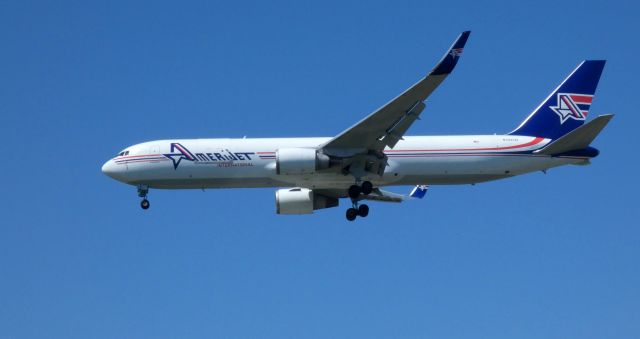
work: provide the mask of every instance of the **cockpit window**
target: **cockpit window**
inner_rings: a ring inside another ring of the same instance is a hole
[[[129,154],[129,151],[127,150],[125,151],[121,151],[120,154],[119,152],[117,156],[125,156]]]

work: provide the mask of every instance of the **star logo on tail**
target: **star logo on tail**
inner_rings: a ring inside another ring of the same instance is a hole
[[[569,119],[572,119],[581,121],[585,120],[593,96],[588,95],[576,94],[558,93],[556,106],[549,106],[549,108],[555,112],[560,118],[561,125]],[[581,109],[580,105],[587,106]]]

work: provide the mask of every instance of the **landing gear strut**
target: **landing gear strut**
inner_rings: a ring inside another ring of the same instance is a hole
[[[140,204],[141,208],[145,210],[149,208],[151,203],[147,200],[147,196],[149,189],[147,185],[142,185],[142,184],[137,186],[137,190],[138,194],[139,197],[143,198]]]
[[[364,204],[359,205],[358,200],[361,194],[366,195],[372,193],[373,189],[373,185],[370,181],[365,181],[360,185],[351,185],[348,190],[348,195],[352,201],[352,208],[347,209],[346,214],[346,218],[350,221],[354,221],[358,216],[362,217],[366,217],[369,213],[369,209],[368,205]]]

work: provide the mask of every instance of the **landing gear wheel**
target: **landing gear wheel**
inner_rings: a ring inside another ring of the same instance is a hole
[[[352,199],[357,199],[360,195],[362,193],[362,189],[360,186],[356,185],[351,185],[348,190],[348,196]]]
[[[364,204],[363,204],[359,206],[357,212],[360,217],[366,217],[369,213],[369,209],[368,205]]]
[[[346,216],[347,220],[352,221],[354,221],[358,215],[358,210],[354,208],[348,208],[346,212]]]
[[[141,208],[145,210],[149,208],[150,207],[150,203],[147,199],[143,199],[140,204]]]
[[[367,195],[373,192],[373,184],[369,181],[364,181],[361,186],[361,188],[362,194]]]

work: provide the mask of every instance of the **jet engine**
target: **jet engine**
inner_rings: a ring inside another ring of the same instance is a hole
[[[276,208],[277,214],[311,214],[315,210],[334,207],[338,206],[339,202],[337,198],[334,198],[316,194],[312,190],[305,188],[288,188],[286,189],[280,189],[276,191]]]
[[[323,169],[329,168],[330,164],[330,157],[320,152],[313,148],[283,148],[276,151],[276,173],[280,175],[289,175],[310,174]]]

